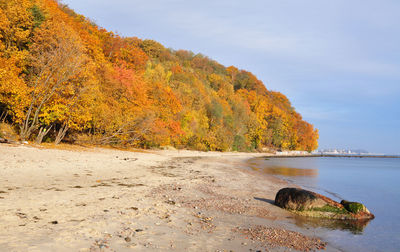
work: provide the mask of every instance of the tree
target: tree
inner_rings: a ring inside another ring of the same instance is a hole
[[[205,150],[253,150],[265,147],[295,150],[313,150],[317,147],[318,133],[312,125],[304,121],[282,93],[267,90],[263,83],[253,74],[232,66],[226,67],[204,55],[182,50],[167,49],[157,41],[122,37],[98,27],[95,23],[55,0],[0,0],[0,120],[6,115],[8,121],[20,126],[21,139],[28,139],[35,135],[39,144],[47,134],[57,145],[68,133],[71,140],[88,140],[92,143],[125,145],[145,148],[164,145]]]
[[[34,130],[38,129],[39,125],[38,118],[43,107],[55,93],[68,86],[68,82],[81,71],[81,66],[84,62],[83,50],[79,37],[74,31],[63,22],[59,20],[52,19],[48,21],[35,31],[33,42],[30,48],[31,54],[31,69],[32,75],[29,80],[30,100],[30,104],[26,111],[24,119],[20,127],[20,136],[22,140],[28,139]]]
[[[8,114],[10,114],[15,122],[20,123],[23,117],[26,104],[27,96],[27,88],[25,83],[23,79],[19,77],[21,73],[21,69],[16,66],[14,59],[7,59],[0,56],[0,104],[3,104],[4,110],[6,110]]]
[[[160,56],[162,52],[166,50],[164,46],[163,46],[159,43],[153,40],[143,40],[143,41],[140,45],[141,48],[149,57],[156,58]]]

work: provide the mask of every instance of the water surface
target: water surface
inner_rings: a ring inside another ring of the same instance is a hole
[[[343,200],[363,202],[371,212],[375,215],[375,219],[369,222],[361,223],[338,222],[300,217],[296,219],[296,224],[303,227],[313,227],[318,235],[340,249],[346,251],[400,251],[400,158],[371,158],[308,157],[304,158],[261,158],[251,159],[250,167],[263,173],[271,174],[303,188],[317,192],[338,201]]]

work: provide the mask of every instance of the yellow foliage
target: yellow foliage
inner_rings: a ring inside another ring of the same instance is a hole
[[[7,110],[12,117],[13,122],[21,126],[21,138],[37,134],[39,127],[54,127],[58,134],[51,133],[47,136],[52,139],[63,137],[69,132],[76,138],[108,145],[119,144],[145,148],[157,146],[173,145],[177,147],[224,151],[233,149],[252,150],[264,147],[275,148],[312,150],[317,147],[318,132],[314,127],[303,120],[283,94],[267,90],[261,81],[251,73],[232,66],[226,67],[202,55],[182,50],[176,51],[167,49],[156,41],[134,38],[124,38],[100,28],[88,19],[55,0],[0,0],[0,112]]]

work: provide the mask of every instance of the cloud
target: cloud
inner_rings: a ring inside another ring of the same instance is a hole
[[[354,36],[361,27],[356,27],[347,31],[335,26],[345,14],[332,15],[330,11],[320,5],[315,6],[323,13],[319,15],[307,9],[307,4],[296,12],[282,8],[278,8],[279,4],[264,3],[263,7],[268,6],[272,9],[277,9],[278,13],[266,12],[264,16],[259,12],[250,14],[248,8],[238,5],[226,9],[217,8],[213,2],[204,1],[200,4],[194,4],[181,1],[167,1],[167,5],[161,1],[153,1],[137,5],[130,3],[134,13],[151,13],[149,18],[158,19],[166,29],[170,28],[179,31],[185,37],[191,37],[212,44],[220,44],[234,49],[249,50],[262,54],[266,57],[284,59],[289,62],[295,62],[322,67],[329,71],[391,77],[400,79],[400,61],[388,62],[371,55],[369,43],[374,40],[366,41],[360,41],[365,35]],[[366,20],[365,14],[356,14],[349,20],[350,24],[360,20]],[[375,15],[375,17],[380,17],[380,21],[369,25],[380,27],[385,23],[382,12]],[[354,9],[355,5],[338,3],[334,9],[345,6]],[[290,21],[281,20],[285,14],[291,14]],[[261,5],[259,1],[251,1],[256,7]],[[219,6],[228,5],[226,1],[219,2]],[[400,35],[393,37],[400,43]],[[303,17],[311,13],[315,16]],[[320,25],[313,25],[314,22],[320,22]],[[321,17],[326,13],[329,18]],[[378,51],[383,48],[371,48]],[[309,3],[315,3],[315,1],[305,1]],[[383,52],[387,55],[392,52]]]

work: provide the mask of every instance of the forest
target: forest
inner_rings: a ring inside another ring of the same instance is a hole
[[[184,50],[170,49],[155,41],[133,37],[123,37],[98,26],[89,19],[76,13],[67,6],[53,0],[0,0],[0,120],[12,126],[22,141],[70,143],[147,148],[159,148],[164,146],[205,151],[259,151],[267,149],[298,150],[312,151],[318,147],[318,131],[295,111],[287,97],[278,92],[269,90],[251,73],[232,66],[226,67],[203,55]]]

